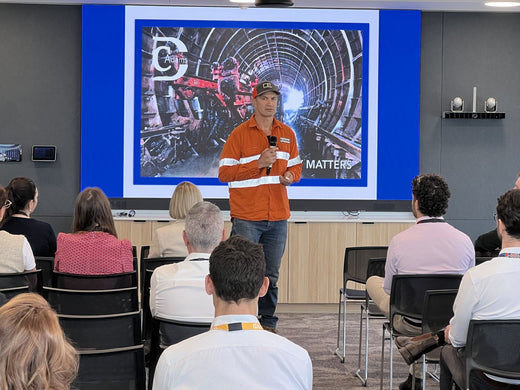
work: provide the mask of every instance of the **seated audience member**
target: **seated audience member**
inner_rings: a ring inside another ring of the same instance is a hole
[[[177,186],[171,198],[169,206],[169,215],[176,220],[156,230],[152,240],[148,257],[174,257],[187,256],[188,254],[186,247],[183,240],[183,233],[186,215],[193,205],[203,200],[200,190],[196,186],[190,182],[180,182]]]
[[[211,298],[205,291],[205,278],[209,271],[209,258],[212,251],[224,238],[225,233],[222,212],[217,206],[209,202],[199,202],[190,209],[186,217],[185,228],[182,235],[189,254],[183,262],[166,265],[157,268],[152,275],[150,293],[150,308],[153,316],[183,321],[202,322],[211,322],[214,317],[214,309]]]
[[[258,299],[267,292],[269,280],[265,275],[265,260],[262,246],[239,236],[234,236],[219,244],[211,254],[209,273],[206,277],[206,292],[212,296],[216,316],[209,331],[170,346],[161,356],[156,369],[153,385],[153,390],[188,389],[275,389],[279,390],[312,389],[312,365],[309,355],[304,349],[281,336],[264,330],[257,318]]]
[[[23,235],[16,235],[0,229],[0,247],[2,251],[2,254],[0,258],[0,273],[15,273],[37,269],[36,268],[35,260],[29,243]],[[2,223],[6,210],[10,207],[12,203],[7,197],[7,190],[0,186],[0,224]]]
[[[422,274],[443,273],[464,274],[467,270],[475,265],[475,255],[472,241],[467,235],[447,223],[442,216],[446,213],[450,192],[447,184],[443,178],[437,175],[429,174],[415,177],[412,182],[412,211],[417,220],[415,225],[393,237],[388,248],[384,279],[375,275],[367,280],[366,287],[370,296],[388,319],[389,315],[389,302],[393,275],[400,274]],[[422,334],[421,324],[400,316],[394,316],[393,325],[394,329],[401,333],[411,336]],[[416,365],[416,389],[420,390],[422,386],[422,369],[421,365]],[[405,382],[399,385],[400,390],[412,389],[412,371],[410,366],[410,374]]]
[[[50,390],[67,390],[76,376],[78,368],[78,360],[76,351],[68,342],[61,328],[56,314],[42,296],[32,293],[25,293],[14,297],[0,308],[0,370],[0,388],[6,390]]]
[[[8,196],[12,204],[6,213],[6,221],[2,227],[2,229],[12,234],[20,234],[25,236],[31,246],[34,256],[41,256],[54,257],[56,249],[56,236],[50,224],[31,218],[31,213],[33,213],[38,203],[38,190],[34,182],[30,179],[23,177],[18,177],[11,180],[6,189],[8,192]]]
[[[463,277],[453,307],[454,315],[445,329],[435,334],[427,334],[412,338],[400,337],[396,339],[396,343],[403,357],[408,361],[413,361],[437,346],[444,345],[441,352],[441,367],[440,390],[451,390],[454,382],[459,388],[468,389],[465,378],[465,357],[464,352],[470,320],[474,319],[485,320],[520,319],[520,304],[517,299],[520,289],[520,190],[516,189],[509,191],[498,199],[497,214],[497,229],[502,249],[497,257],[467,271]],[[520,381],[490,376],[479,372],[471,377],[470,389],[520,389]]]
[[[55,271],[77,274],[107,274],[127,272],[133,271],[133,261],[132,246],[129,240],[118,240],[109,201],[103,192],[98,188],[87,188],[78,195],[76,201],[73,228],[73,234],[59,233],[57,241],[57,249],[55,259]]]
[[[494,256],[500,251],[501,245],[501,241],[498,235],[497,228],[481,235],[476,239],[475,244],[475,250],[478,256]],[[520,189],[520,175],[519,173],[513,189]]]

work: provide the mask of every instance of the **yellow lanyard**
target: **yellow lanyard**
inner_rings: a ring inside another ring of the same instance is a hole
[[[225,324],[214,326],[210,329],[213,330],[217,330],[215,329],[228,331],[247,330],[263,330],[263,328],[259,323],[253,322],[244,323],[240,322],[236,322],[236,323]]]

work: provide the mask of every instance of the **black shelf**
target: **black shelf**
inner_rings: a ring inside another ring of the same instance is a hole
[[[505,113],[501,112],[491,112],[458,112],[444,111],[442,117],[445,119],[505,119]]]

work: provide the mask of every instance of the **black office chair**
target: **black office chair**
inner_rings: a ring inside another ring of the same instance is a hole
[[[478,256],[476,257],[475,258],[475,264],[476,266],[494,258],[495,257],[487,256]]]
[[[346,247],[345,252],[343,266],[343,285],[339,290],[338,319],[338,329],[336,355],[340,357],[342,364],[345,360],[346,352],[347,326],[346,321],[347,302],[352,301],[360,303],[366,300],[366,290],[358,288],[350,288],[349,282],[353,282],[361,284],[366,284],[368,262],[370,258],[377,258],[386,257],[388,246],[365,246],[363,247]],[[365,383],[367,378],[363,378],[357,373],[356,375]],[[342,341],[340,336],[342,328]],[[340,342],[343,344],[340,349]]]
[[[150,247],[149,245],[145,245],[141,246],[140,254],[140,258],[141,260],[149,257]]]
[[[43,283],[42,270],[36,269],[37,270],[17,273],[0,273],[0,288],[10,288],[15,287],[28,286],[31,293],[32,292],[41,293],[42,291]]]
[[[425,291],[424,297],[422,323],[422,334],[430,332],[436,333],[446,327],[453,316],[453,304],[459,289],[441,289],[439,290],[429,290]],[[423,368],[423,378],[426,378],[427,368],[428,363],[438,364],[440,360],[440,347],[422,356]],[[427,373],[435,380],[439,382],[439,376],[436,371]]]
[[[52,273],[54,269],[54,257],[35,256],[36,269],[42,269],[42,282],[44,286],[52,286]]]
[[[144,347],[142,344],[134,346],[102,350],[83,350],[78,352],[80,357],[78,374],[72,385],[72,389],[89,390],[142,390],[146,388],[146,377],[144,359]]]
[[[18,287],[0,288],[0,293],[3,294],[4,298],[7,300],[9,300],[15,296],[22,293],[29,293],[30,291],[28,286],[20,286]]]
[[[55,311],[60,314],[77,315],[100,315],[139,311],[138,292],[136,287],[125,288],[121,289],[99,290],[73,290],[43,287],[43,295]]]
[[[520,336],[520,319],[513,319],[509,320],[471,320],[469,326],[465,350],[466,366],[466,389],[470,390],[470,380],[472,371],[477,370],[499,377],[520,380]]]
[[[150,297],[150,281],[154,270],[160,266],[174,263],[184,261],[185,257],[166,257],[162,258],[145,258],[141,264],[141,267],[150,267],[148,268],[142,268],[142,283],[141,300],[143,311],[143,335],[145,340],[150,340],[151,334],[151,324],[152,318],[149,301]]]
[[[371,299],[368,293],[365,296],[365,301],[360,306],[360,329],[359,338],[358,361],[358,367],[355,373],[358,378],[362,381],[363,386],[366,386],[368,378],[369,348],[369,323],[370,319],[386,319],[383,313]],[[378,258],[372,258],[368,260],[366,279],[370,278],[372,276],[377,276],[384,277],[385,271],[386,257],[382,257]],[[361,362],[363,352],[364,353],[364,368],[361,368]],[[363,323],[365,320],[365,326],[364,339],[363,336]],[[363,339],[365,341],[364,346],[364,352],[362,350]]]
[[[73,274],[55,271],[53,271],[52,278],[52,286],[58,288],[80,290],[97,290],[118,289],[138,286],[137,277],[137,272],[135,271],[113,274],[93,275]]]
[[[149,366],[149,384],[148,388],[152,390],[153,378],[156,366],[160,356],[165,349],[170,346],[193,336],[209,331],[211,327],[211,323],[197,322],[190,322],[154,317],[151,325],[152,329]]]
[[[145,289],[147,285],[146,278],[146,270],[153,270],[163,265],[165,265],[184,261],[185,257],[162,257],[150,258],[144,257],[146,258],[141,258],[140,262],[141,282],[141,294],[143,295]],[[149,288],[149,282],[148,285]]]
[[[107,349],[124,347],[142,344],[141,327],[141,311],[122,313],[103,315],[72,315],[58,314],[60,324],[65,333],[77,349]]]
[[[389,359],[390,363],[389,372],[389,388],[392,389],[393,373],[393,338],[400,335],[410,336],[406,334],[401,334],[394,330],[393,323],[395,315],[404,316],[417,321],[422,321],[425,291],[429,290],[450,289],[458,289],[462,276],[459,274],[402,274],[393,276],[390,297],[390,321],[383,323],[380,375],[380,388],[383,389],[383,376],[385,341],[386,333],[388,330],[390,342],[390,350]]]

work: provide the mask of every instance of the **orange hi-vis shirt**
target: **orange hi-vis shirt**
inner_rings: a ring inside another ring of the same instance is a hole
[[[253,221],[275,221],[288,219],[290,215],[289,203],[286,186],[280,184],[279,176],[284,174],[288,171],[293,174],[294,182],[298,182],[301,177],[302,164],[298,151],[296,136],[290,127],[275,119],[272,126],[271,135],[277,137],[277,158],[270,171],[270,175],[266,175],[266,168],[259,169],[258,160],[262,151],[269,147],[268,139],[264,132],[258,128],[254,114],[253,117],[240,125],[233,130],[226,142],[220,157],[218,178],[222,182],[227,182],[229,189],[230,213],[232,217]]]

